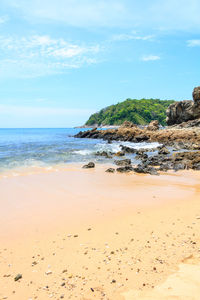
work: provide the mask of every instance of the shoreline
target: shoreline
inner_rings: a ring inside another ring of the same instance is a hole
[[[199,254],[200,243],[198,226],[200,213],[199,202],[200,184],[199,186],[200,173],[193,171],[180,171],[176,173],[168,173],[158,177],[140,174],[108,174],[104,172],[106,166],[98,165],[95,169],[89,170],[80,169],[78,165],[71,165],[68,169],[44,173],[5,178],[0,178],[1,204],[1,246],[0,251],[2,256],[0,275],[2,279],[2,288],[0,292],[0,299],[50,299],[58,299],[62,296],[67,299],[111,299],[116,300],[131,299],[132,295],[137,295],[137,299],[147,299],[143,296],[153,292],[172,274],[177,272],[179,264],[185,259],[191,255],[196,259],[195,264],[200,261]],[[15,283],[14,278],[19,272],[23,278]]]

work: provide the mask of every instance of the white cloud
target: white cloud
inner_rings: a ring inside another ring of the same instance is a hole
[[[159,57],[161,56],[153,55],[145,55],[140,59],[143,61],[154,61],[162,59]]]
[[[148,40],[152,40],[154,36],[152,35],[141,36],[134,34],[117,34],[119,35],[114,35],[112,38],[113,41],[123,41],[138,40],[146,41]]]
[[[188,40],[187,43],[188,47],[193,47],[200,46],[200,39],[194,39],[192,40]]]
[[[8,37],[0,36],[0,50],[3,58],[0,62],[0,76],[8,77],[12,76],[23,77],[31,77],[42,76],[50,74],[61,73],[70,68],[79,68],[85,65],[89,65],[97,62],[97,56],[101,49],[99,45],[87,45],[83,44],[81,45],[70,43],[63,39],[54,39],[49,36],[34,35],[27,37]]]

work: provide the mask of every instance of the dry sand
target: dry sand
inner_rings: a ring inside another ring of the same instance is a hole
[[[140,175],[111,174],[105,173],[106,166],[98,166],[93,170],[82,170],[79,165],[72,165],[64,169],[29,172],[10,174],[5,177],[0,178],[0,199],[1,203],[0,218],[0,299],[81,299],[110,299],[114,300],[151,299],[179,299],[183,300],[194,299],[200,299],[200,193],[200,176],[198,172],[187,171],[160,176]],[[16,281],[14,279],[17,274],[22,274],[22,278]]]

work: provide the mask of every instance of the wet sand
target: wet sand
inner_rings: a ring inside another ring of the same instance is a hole
[[[127,174],[111,174],[105,173],[106,166],[99,165],[93,170],[82,170],[79,165],[72,165],[62,169],[23,173],[8,174],[0,179],[0,199],[1,203],[0,218],[0,299],[88,299],[127,299],[199,299],[200,291],[199,267],[200,263],[200,204],[200,176],[198,172],[187,171],[158,176]],[[17,274],[22,274],[22,278],[16,281],[14,279]]]

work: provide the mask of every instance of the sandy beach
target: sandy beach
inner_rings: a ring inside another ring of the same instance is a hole
[[[110,299],[114,300],[151,299],[199,299],[200,291],[200,233],[199,229],[200,219],[200,209],[199,205],[200,193],[200,173],[192,171],[172,172],[158,176],[129,174],[109,174],[104,171],[109,166],[99,165],[93,170],[83,170],[79,164],[73,164],[62,168],[8,173],[0,178],[0,199],[1,203],[0,218],[0,299],[82,299]],[[18,274],[22,274],[22,278],[15,278]]]

